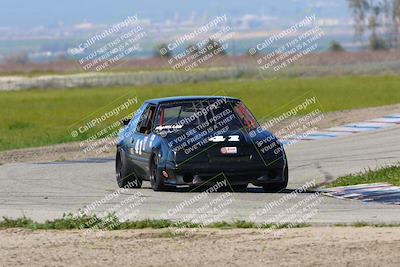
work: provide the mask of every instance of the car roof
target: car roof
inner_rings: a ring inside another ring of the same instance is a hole
[[[237,98],[222,96],[174,96],[176,97],[171,97],[152,99],[146,100],[145,103],[157,104],[173,102],[183,101],[187,101],[206,100],[215,100],[219,99],[236,100],[240,100]]]

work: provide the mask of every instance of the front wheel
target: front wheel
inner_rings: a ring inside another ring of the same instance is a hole
[[[166,187],[162,178],[159,174],[158,176],[158,171],[157,171],[159,160],[157,156],[155,154],[152,158],[152,159],[150,167],[150,180],[151,186],[154,191],[161,191],[166,190]]]

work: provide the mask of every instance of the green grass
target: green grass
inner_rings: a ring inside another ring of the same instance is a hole
[[[185,236],[185,231],[176,231],[173,229],[186,229],[203,228],[227,230],[228,229],[290,229],[311,227],[311,225],[306,223],[293,223],[275,224],[271,223],[259,225],[253,222],[245,221],[223,222],[217,222],[203,226],[195,223],[187,222],[176,222],[168,220],[153,220],[125,221],[121,222],[115,215],[109,215],[101,219],[95,215],[87,216],[88,215],[78,216],[70,214],[66,214],[60,219],[49,220],[42,223],[36,222],[31,219],[25,217],[14,219],[4,217],[0,222],[0,229],[15,228],[19,228],[33,230],[83,230],[87,229],[111,231],[116,230],[141,229],[170,229],[159,234],[158,237],[163,238],[172,238]],[[342,223],[337,223],[330,226],[336,227],[400,227],[400,223],[392,223],[390,224],[380,223],[357,222],[348,224]]]
[[[400,165],[394,165],[375,170],[368,170],[361,173],[353,174],[344,176],[339,178],[333,182],[326,185],[323,187],[332,187],[345,186],[361,184],[376,183],[388,183],[393,185],[400,186]]]
[[[344,223],[338,223],[333,225],[333,226],[338,227],[354,227],[358,228],[365,227],[378,227],[376,228],[383,227],[400,227],[400,223],[371,223],[360,221],[361,222],[349,223],[350,224]]]
[[[171,227],[175,224],[171,221],[165,220],[152,220],[128,221],[120,222],[115,215],[109,215],[104,218],[100,218],[95,215],[87,216],[89,215],[77,216],[70,214],[65,214],[62,218],[58,219],[45,221],[44,223],[39,223],[25,217],[14,219],[3,217],[3,219],[0,223],[0,228],[22,228],[34,230],[40,229],[45,230],[51,230],[49,229],[58,230],[81,229],[88,229],[97,226],[98,229],[105,230],[139,229],[149,228],[158,229]],[[194,224],[183,225],[183,226],[189,228],[198,226]],[[100,223],[105,222],[107,223]]]
[[[195,223],[187,222],[176,222],[169,220],[149,220],[151,219],[136,221],[120,221],[115,215],[111,214],[103,218],[100,218],[95,215],[82,215],[64,214],[61,219],[48,220],[43,223],[39,223],[25,217],[14,219],[3,217],[3,219],[0,223],[0,228],[21,228],[35,230],[61,230],[84,229],[111,230],[141,229],[148,228],[156,229],[171,228],[203,228],[204,226]],[[243,221],[227,222],[222,221],[210,224],[205,226],[205,228],[230,229],[265,228],[283,229],[284,228],[299,228],[308,227],[309,225],[304,223],[292,224],[269,224],[257,225],[256,223]],[[170,237],[167,232],[165,237]]]
[[[239,80],[192,84],[156,85],[137,87],[96,88],[86,89],[80,88],[60,90],[33,90],[6,92],[0,92],[0,151],[20,148],[33,147],[80,140],[84,140],[103,128],[99,127],[75,138],[70,135],[71,129],[84,122],[114,108],[123,102],[129,97],[137,97],[139,102],[137,106],[131,106],[129,112],[134,111],[141,102],[151,98],[181,95],[227,95],[241,98],[252,111],[258,119],[262,120],[288,110],[295,103],[299,103],[307,97],[316,96],[321,109],[325,112],[349,109],[370,107],[400,103],[400,77],[391,76],[387,77],[339,77],[296,79],[255,80]],[[111,120],[105,123],[103,127],[111,123]],[[128,113],[121,113],[118,118]]]

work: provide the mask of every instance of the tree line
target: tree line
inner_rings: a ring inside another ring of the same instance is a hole
[[[379,50],[393,48],[400,48],[400,42],[399,36],[400,30],[400,0],[347,0],[348,5],[352,13],[354,23],[355,39],[358,40],[362,40],[366,35],[369,41],[369,48],[373,50]]]

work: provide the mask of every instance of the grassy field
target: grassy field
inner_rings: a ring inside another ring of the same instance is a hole
[[[18,148],[32,147],[86,139],[130,112],[136,110],[144,100],[152,98],[179,95],[227,95],[241,98],[257,117],[261,120],[280,114],[308,98],[316,96],[319,106],[324,112],[377,106],[400,103],[400,77],[389,76],[387,77],[341,77],[298,79],[253,80],[241,80],[193,84],[157,85],[140,87],[96,88],[88,89],[80,88],[60,90],[35,90],[4,92],[0,92],[0,105],[2,109],[0,117],[0,151]],[[138,105],[130,105],[129,109],[103,122],[87,132],[80,134],[75,138],[71,136],[71,131],[85,124],[92,119],[98,117],[122,104],[129,98],[137,97]]]
[[[400,165],[395,165],[375,170],[369,170],[362,173],[355,174],[344,176],[339,178],[333,182],[324,187],[333,187],[353,185],[361,184],[376,183],[389,183],[393,185],[400,186]]]

